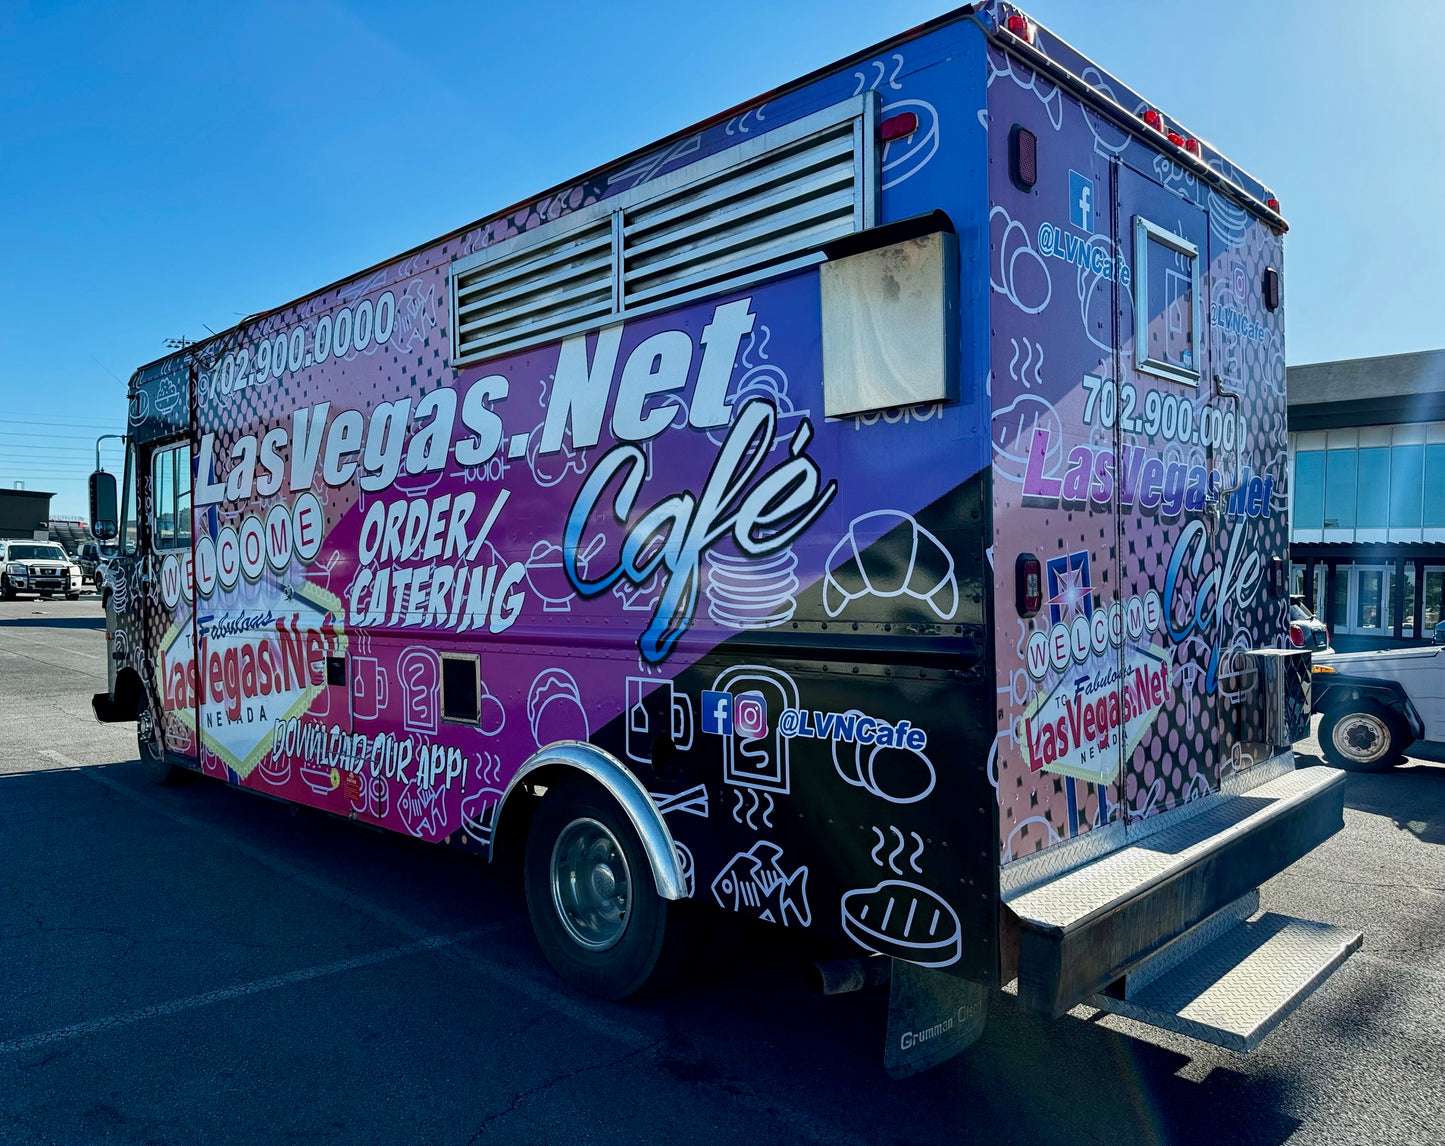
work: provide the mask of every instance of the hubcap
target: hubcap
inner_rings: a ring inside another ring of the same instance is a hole
[[[551,888],[554,907],[560,920],[574,941],[589,950],[600,951],[608,949],[618,942],[626,928],[630,901],[630,871],[620,843],[605,825],[592,818],[579,818],[567,825],[558,836],[552,852]]]
[[[1380,758],[1389,740],[1389,731],[1382,720],[1370,713],[1354,713],[1336,723],[1332,736],[1334,746],[1346,758],[1359,763],[1371,763]]]

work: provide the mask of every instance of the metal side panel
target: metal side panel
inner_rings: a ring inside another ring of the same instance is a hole
[[[1266,912],[1258,918],[1238,925],[1185,961],[1120,999],[1095,994],[1086,1001],[1091,1006],[1239,1052],[1250,1052],[1363,943],[1361,934],[1344,928]]]
[[[1296,861],[1343,826],[1343,772],[1312,768],[1286,774],[1245,794],[1219,801],[1212,809],[1012,899],[1008,905],[1019,921],[1019,996],[1024,1005],[1055,1017],[1111,983],[1165,945]]]

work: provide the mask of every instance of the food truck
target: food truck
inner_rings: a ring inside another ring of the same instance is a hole
[[[677,974],[709,909],[813,933],[857,957],[819,973],[826,989],[889,981],[886,1067],[901,1076],[943,1061],[978,1037],[989,993],[1014,983],[1022,1004],[1056,1018],[1081,1003],[1248,1051],[1361,943],[1355,932],[1259,910],[1258,887],[1342,827],[1342,773],[1295,767],[1291,745],[1309,711],[1310,663],[1287,639],[1287,463],[1281,207],[1271,191],[1192,131],[1008,3],[968,6],[142,368],[130,380],[125,477],[93,479],[96,536],[118,536],[108,584],[109,690],[94,699],[101,720],[136,722],[142,761],[159,782],[195,773],[435,843],[519,860],[539,946],[567,983],[620,999]]]

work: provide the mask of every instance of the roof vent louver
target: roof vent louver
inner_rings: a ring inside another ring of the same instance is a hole
[[[457,364],[488,357],[719,293],[820,261],[822,244],[875,224],[877,192],[876,95],[868,92],[627,191],[460,259],[453,266],[451,300]]]

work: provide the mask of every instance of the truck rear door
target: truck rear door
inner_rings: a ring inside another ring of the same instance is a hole
[[[1219,787],[1225,709],[1242,687],[1229,646],[1226,569],[1230,532],[1221,509],[1238,477],[1238,447],[1222,426],[1234,420],[1238,403],[1217,391],[1209,336],[1210,230],[1207,211],[1116,159],[1113,168],[1115,243],[1132,268],[1128,282],[1116,281],[1117,393],[1101,393],[1094,420],[1110,427],[1114,442],[1115,560],[1118,618],[1112,620],[1119,662],[1118,777],[1109,794],[1114,813],[1131,823]],[[1171,165],[1169,175],[1185,177]]]

